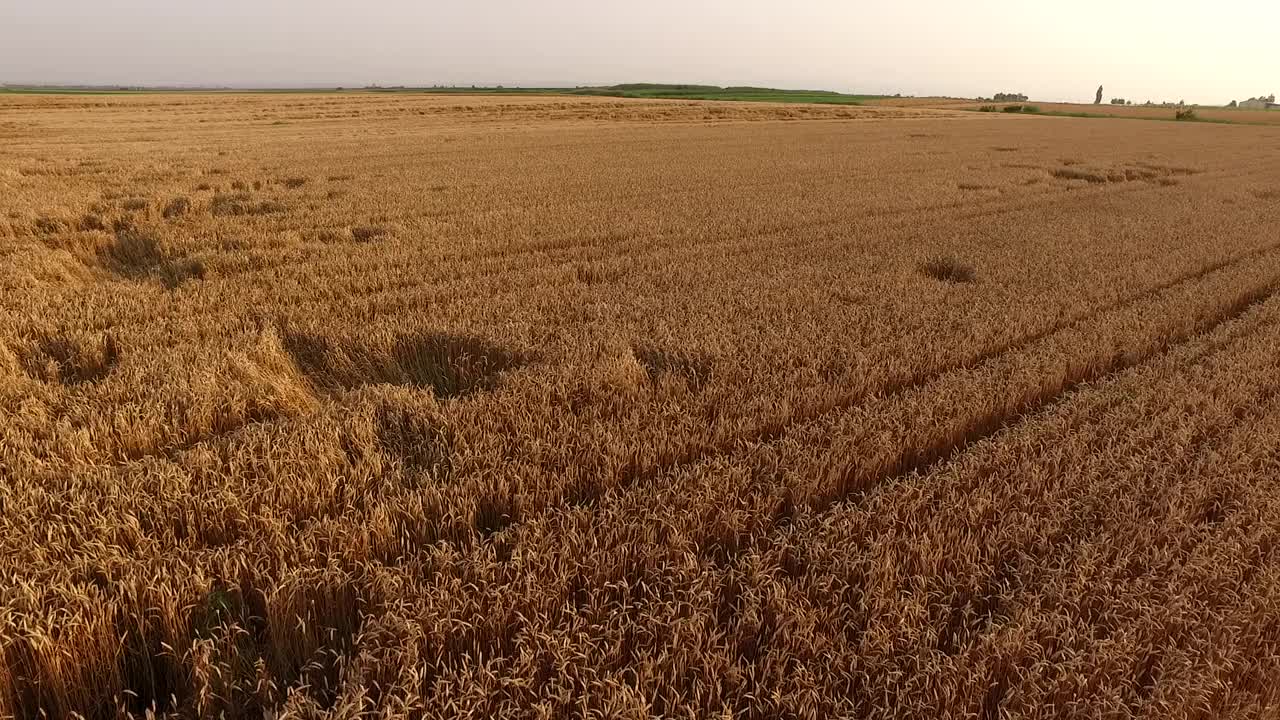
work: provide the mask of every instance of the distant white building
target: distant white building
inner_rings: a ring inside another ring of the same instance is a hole
[[[1280,103],[1272,102],[1265,98],[1251,98],[1251,99],[1239,102],[1237,106],[1241,109],[1259,109],[1263,110],[1274,109],[1280,109]]]

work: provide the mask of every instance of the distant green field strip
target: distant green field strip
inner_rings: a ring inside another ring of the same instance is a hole
[[[856,95],[825,91],[799,90],[781,90],[769,88],[747,88],[743,87],[717,88],[701,86],[677,87],[665,86],[615,86],[604,88],[590,88],[574,90],[574,94],[653,99],[719,100],[724,101],[838,104],[854,105],[867,100],[877,99],[884,96],[872,95]]]
[[[641,83],[599,87],[564,88],[474,87],[461,87],[295,88],[253,89],[193,88],[187,89],[143,88],[114,89],[110,88],[25,87],[0,88],[0,94],[91,95],[109,95],[175,93],[398,93],[461,95],[490,95],[494,94],[592,96],[646,99],[670,99],[855,105],[864,101],[886,97],[878,95],[858,95],[816,90],[786,90],[750,87],[720,87],[700,85],[666,85]]]

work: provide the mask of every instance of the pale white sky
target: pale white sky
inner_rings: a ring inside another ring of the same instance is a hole
[[[1280,0],[873,0],[451,0],[0,0],[0,82],[268,86],[398,84],[599,84],[648,81],[754,85],[910,94],[988,95],[1001,91],[1021,91],[1037,99],[1091,101],[1099,83],[1110,97],[1214,103],[1280,91]]]

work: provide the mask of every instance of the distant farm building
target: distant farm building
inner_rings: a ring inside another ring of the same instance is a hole
[[[1241,109],[1258,109],[1263,110],[1280,109],[1280,103],[1276,103],[1274,96],[1270,98],[1251,98],[1241,102],[1237,105]]]

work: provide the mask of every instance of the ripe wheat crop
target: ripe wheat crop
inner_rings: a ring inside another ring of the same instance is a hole
[[[0,717],[354,718],[447,717],[1274,717],[1280,710],[1280,167],[1275,128],[986,115],[939,108],[389,94],[0,97]]]

